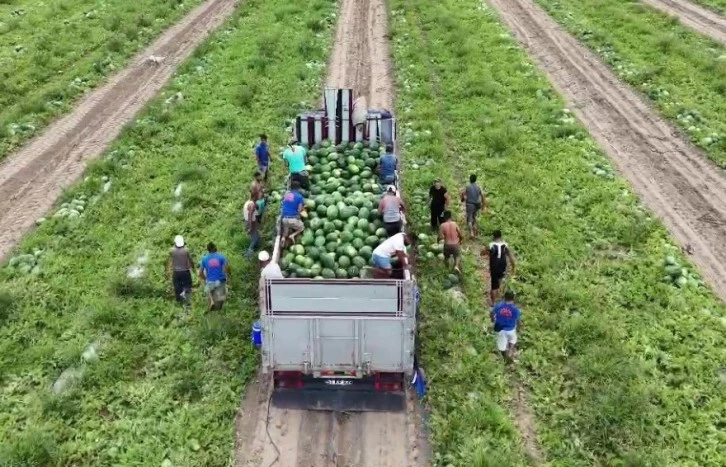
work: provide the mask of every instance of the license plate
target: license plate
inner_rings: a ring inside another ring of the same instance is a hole
[[[324,382],[329,385],[336,385],[340,386],[351,385],[352,381],[351,380],[341,379],[328,379]]]

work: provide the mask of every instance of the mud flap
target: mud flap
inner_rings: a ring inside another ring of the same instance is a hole
[[[309,410],[344,412],[397,412],[404,411],[406,407],[406,392],[384,392],[349,390],[323,389],[299,389],[277,388],[273,390],[271,403],[276,407],[286,409]]]

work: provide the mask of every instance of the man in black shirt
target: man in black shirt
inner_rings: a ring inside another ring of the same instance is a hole
[[[434,232],[438,232],[438,229],[442,222],[442,219],[444,212],[448,206],[449,200],[449,196],[446,187],[443,186],[440,179],[436,178],[433,184],[430,188],[429,194],[429,198],[431,218],[431,226]]]
[[[511,263],[511,273],[514,274],[515,270],[515,261],[507,243],[503,241],[500,229],[493,232],[493,241],[488,245],[488,249],[481,253],[489,259],[489,265],[491,282],[490,297],[490,303],[493,307],[498,298],[500,286],[506,275],[507,269],[507,262]]]

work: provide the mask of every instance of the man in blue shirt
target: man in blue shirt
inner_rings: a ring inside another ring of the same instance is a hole
[[[229,264],[225,256],[217,252],[217,248],[215,244],[211,242],[207,245],[208,254],[203,257],[200,263],[200,268],[199,275],[200,281],[205,281],[205,291],[209,294],[210,302],[210,310],[221,310],[228,292],[227,280],[231,272]]]
[[[492,323],[496,334],[497,348],[505,359],[508,364],[512,364],[517,340],[517,331],[521,326],[521,312],[514,302],[515,297],[513,292],[507,291],[504,296],[504,301],[497,304],[493,307],[491,314]]]
[[[271,160],[267,141],[267,134],[260,134],[260,142],[256,145],[255,149],[256,159],[257,157],[258,170],[264,178],[264,182],[268,181],[269,168]]]
[[[295,237],[304,230],[304,225],[300,217],[304,207],[304,197],[299,193],[300,183],[296,180],[291,182],[291,189],[284,194],[281,205],[282,237],[283,241],[283,245],[291,244],[295,242]]]
[[[288,167],[291,181],[298,181],[302,187],[307,189],[309,185],[308,180],[308,173],[306,169],[307,159],[307,153],[306,149],[298,144],[296,139],[293,138],[289,141],[288,146],[283,153],[283,158]]]
[[[386,146],[386,153],[380,157],[378,167],[380,182],[385,185],[395,184],[395,172],[397,168],[397,159],[393,152],[393,145],[389,143]]]

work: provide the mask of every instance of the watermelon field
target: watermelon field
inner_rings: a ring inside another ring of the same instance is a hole
[[[78,97],[124,66],[132,55],[149,43],[163,30],[199,4],[202,0],[127,1],[98,2],[87,0],[50,0],[43,2],[20,0],[0,1],[0,159],[43,128],[53,119],[69,111]]]
[[[709,38],[698,34],[665,14],[635,0],[535,0],[556,20],[609,64],[620,78],[643,93],[663,115],[672,121],[721,168],[726,168],[726,121],[723,116],[726,93],[726,46]]]
[[[502,23],[496,10],[482,0],[388,0],[388,22],[407,220],[417,239],[414,269],[421,288],[420,359],[430,388],[422,402],[435,466],[723,466],[726,462],[726,309],[661,222],[639,198],[592,136]],[[336,22],[344,20],[336,0],[244,0],[233,14],[177,71],[167,87],[41,221],[0,268],[0,432],[0,466],[126,465],[237,466],[235,416],[260,362],[248,336],[256,311],[258,266],[242,257],[249,242],[240,215],[256,165],[251,152],[259,132],[271,139],[273,194],[262,244],[270,251],[285,171],[278,155],[294,115],[318,106]],[[199,1],[148,3],[0,0],[0,64],[12,63],[11,80],[0,83],[0,128],[27,129],[0,134],[0,158],[70,106],[81,91],[67,87],[78,75],[89,88]],[[721,47],[632,0],[534,0],[618,72],[620,79],[648,94],[656,109],[677,123],[712,160],[723,167]],[[381,189],[373,168],[382,148],[373,141],[335,146],[326,142],[308,149],[312,185],[306,194],[305,233],[281,255],[286,277],[358,278],[385,233],[376,210]],[[175,306],[163,268],[173,236],[182,233],[196,262],[212,240],[231,262],[230,297],[222,313],[206,313],[203,294],[195,294],[191,311]],[[508,370],[496,352],[486,298],[489,278],[480,251],[494,229],[502,230],[517,259],[517,273],[506,285],[517,293],[524,319],[517,365]],[[464,274],[456,278],[443,264],[429,225],[427,194],[434,177],[439,177],[450,191],[455,219],[464,227],[464,214],[456,195],[474,172],[487,194],[490,212],[479,219],[480,238],[462,245]],[[718,9],[722,0],[696,0]]]

